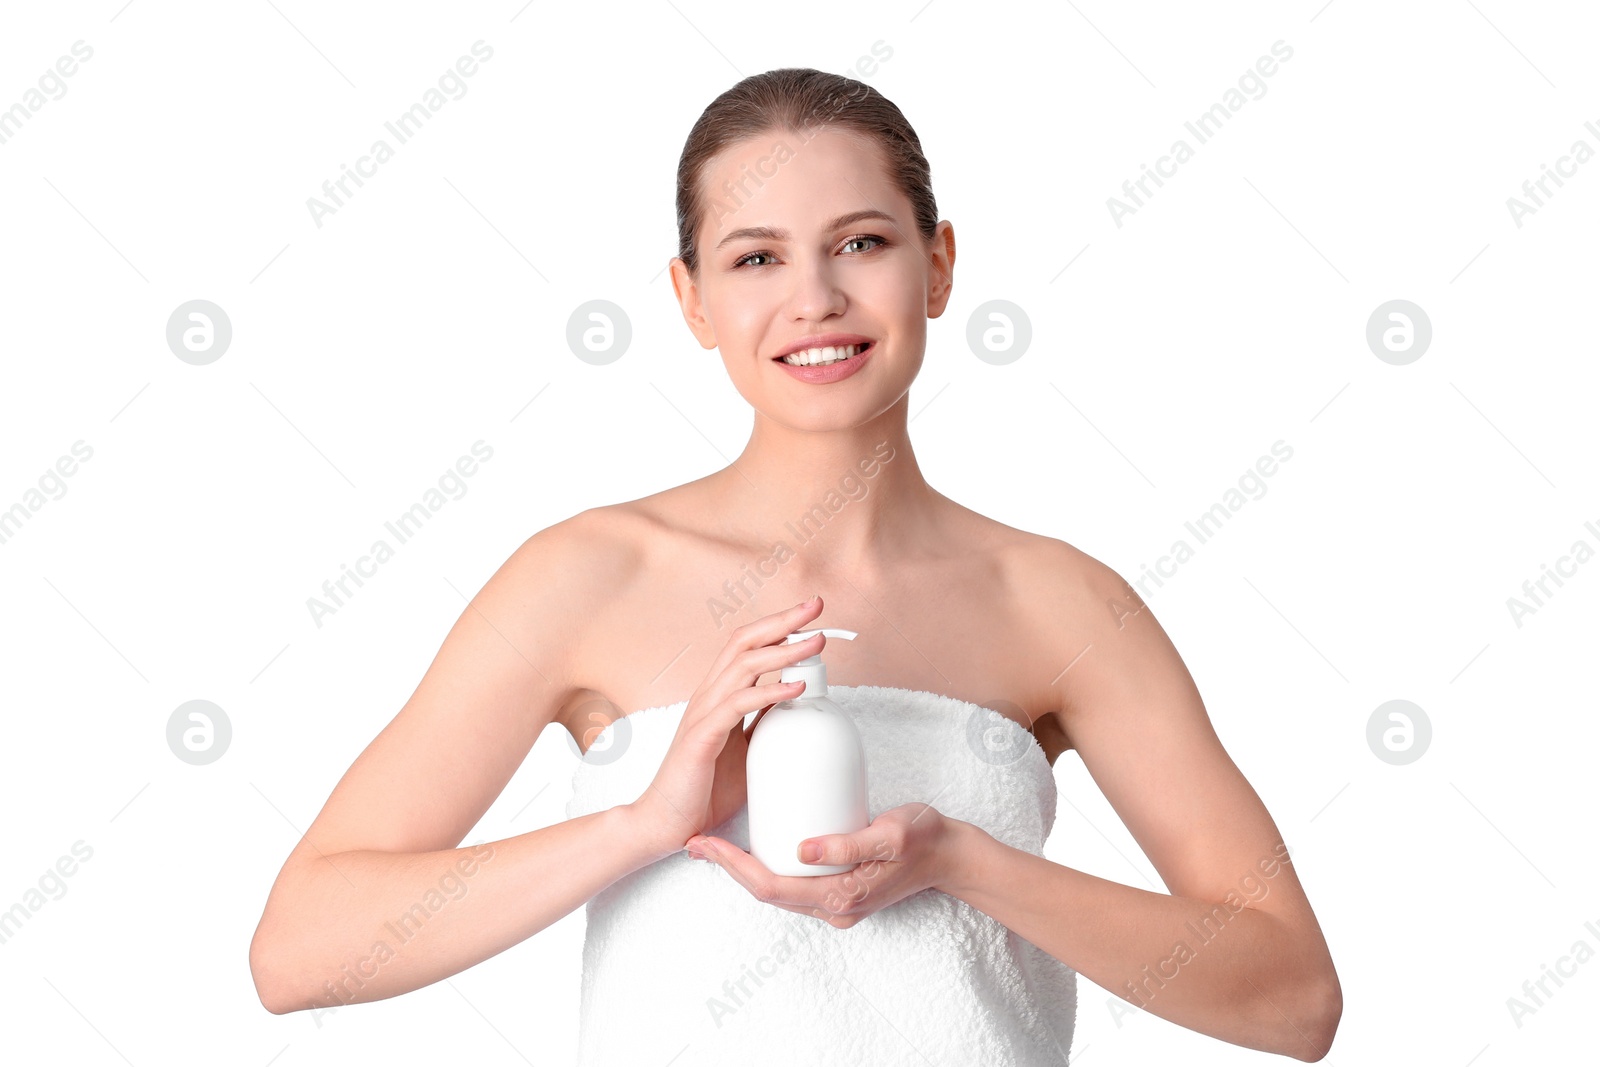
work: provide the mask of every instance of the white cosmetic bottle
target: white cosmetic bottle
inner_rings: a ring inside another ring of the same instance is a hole
[[[869,825],[865,755],[859,732],[849,712],[828,697],[826,668],[818,654],[781,670],[781,682],[804,681],[805,687],[796,697],[777,703],[762,716],[749,741],[746,762],[746,783],[751,854],[775,874],[786,876],[819,876],[849,872],[857,865],[808,864],[798,859],[798,844],[811,837],[859,831]],[[826,628],[793,632],[785,641],[795,644],[821,631],[827,638],[855,639],[857,633],[845,629]]]

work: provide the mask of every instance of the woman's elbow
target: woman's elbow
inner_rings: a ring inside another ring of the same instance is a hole
[[[1321,1061],[1331,1049],[1342,1014],[1342,989],[1336,974],[1330,969],[1325,977],[1319,981],[1317,991],[1308,1000],[1306,1017],[1310,1022],[1298,1036],[1298,1048],[1289,1054],[1304,1062]]]
[[[256,992],[263,1007],[272,1014],[283,1015],[307,1006],[302,1003],[296,1003],[292,980],[286,973],[282,948],[265,938],[259,928],[249,946],[249,967]]]

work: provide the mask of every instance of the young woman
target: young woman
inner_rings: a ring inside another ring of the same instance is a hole
[[[754,418],[748,446],[728,468],[642,499],[591,509],[534,534],[507,560],[461,615],[410,700],[347,772],[277,878],[250,951],[261,1002],[274,1013],[386,998],[438,981],[521,942],[586,903],[582,1062],[831,1062],[1066,1063],[1075,1014],[1074,971],[1151,1013],[1222,1040],[1314,1062],[1331,1045],[1343,1002],[1329,951],[1272,818],[1218,741],[1189,672],[1150,610],[1115,571],[1059,539],[1018,530],[959,506],[923,479],[907,432],[908,392],[924,359],[927,321],[945,312],[956,249],[951,223],[938,220],[921,143],[898,109],[866,84],[812,70],[783,69],[745,79],[708,106],[690,133],[678,170],[679,253],[670,270],[685,321],[703,349],[715,348]],[[824,647],[832,695],[856,714],[867,750],[873,823],[858,834],[822,836],[808,862],[861,864],[848,875],[777,877],[748,853],[743,766],[752,717],[800,688],[764,679]],[[1042,858],[1057,799],[1050,767],[1067,748],[1075,750],[1163,879],[1171,895],[1121,885]],[[560,722],[583,749],[567,821],[473,849],[459,847],[549,723]],[[784,643],[791,632],[828,625],[856,630],[856,641]]]

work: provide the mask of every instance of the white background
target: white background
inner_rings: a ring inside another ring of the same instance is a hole
[[[1598,562],[1587,563],[1518,627],[1505,602],[1581,539],[1597,549],[1594,298],[1600,160],[1586,164],[1518,227],[1506,202],[1581,139],[1600,149],[1595,13],[1585,5],[1474,2],[1189,5],[815,4],[780,14],[755,3],[344,5],[115,1],[6,7],[0,32],[0,109],[17,104],[79,39],[94,55],[1,146],[0,510],[18,503],[79,439],[94,453],[0,548],[5,690],[0,910],[19,902],[78,840],[94,852],[0,949],[4,1058],[95,1064],[570,1063],[575,1036],[582,911],[446,983],[322,1017],[269,1015],[254,998],[246,951],[272,877],[345,768],[406,700],[465,601],[529,534],[583,509],[648,494],[718,469],[744,445],[751,413],[683,324],[662,268],[676,249],[672,182],[683,139],[702,108],[741,76],[788,65],[846,73],[880,41],[893,51],[868,80],[907,112],[932,163],[939,211],[957,227],[956,290],[911,397],[916,454],[937,489],[1002,522],[1067,540],[1135,579],[1280,439],[1294,449],[1266,487],[1148,599],[1195,675],[1220,735],[1279,823],[1333,949],[1346,1004],[1329,1063],[1516,1064],[1559,1060],[1589,1046],[1600,962],[1587,963],[1518,1027],[1506,1002],[1600,923],[1592,839]],[[1114,1020],[1110,994],[1082,979],[1075,1053],[1092,1063],[1255,1063],[1270,1059],[1144,1015]],[[1160,881],[1071,753],[1056,765],[1062,795],[1050,859],[1148,889]],[[480,438],[494,454],[413,541],[319,628],[305,605]],[[494,57],[320,229],[305,206],[481,38]],[[500,840],[562,819],[575,757],[554,725],[467,841]],[[180,362],[165,343],[167,317],[192,298],[217,302],[232,321],[231,347],[206,367]],[[1392,298],[1416,302],[1432,320],[1432,346],[1404,367],[1378,360],[1365,341],[1367,317]],[[567,316],[591,298],[625,308],[634,340],[618,362],[594,367],[566,348]],[[167,749],[167,718],[188,699],[216,701],[234,729],[220,761],[191,767]],[[991,298],[1023,307],[1034,335],[1022,359],[995,367],[966,347],[967,318]],[[1424,708],[1434,736],[1420,760],[1390,766],[1367,747],[1368,716],[1397,697]],[[1184,131],[1282,39],[1294,54],[1207,144]],[[1197,153],[1119,228],[1106,202],[1182,136]]]

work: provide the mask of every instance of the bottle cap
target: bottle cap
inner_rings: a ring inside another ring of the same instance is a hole
[[[828,688],[826,668],[819,653],[780,670],[780,682],[804,681],[803,691],[787,699],[796,700],[825,696]],[[786,643],[797,643],[821,632],[827,638],[856,639],[858,632],[834,627],[797,631],[787,636]]]

